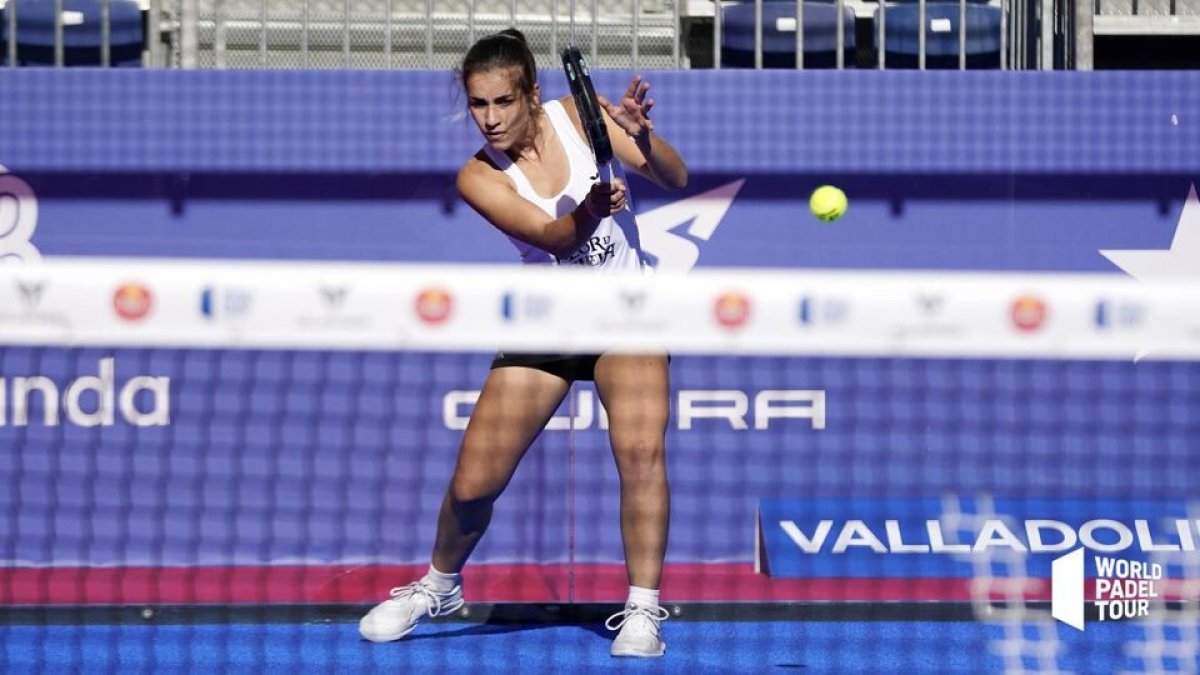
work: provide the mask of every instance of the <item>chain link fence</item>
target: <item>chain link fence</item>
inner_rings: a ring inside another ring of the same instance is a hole
[[[204,68],[264,68],[443,69],[455,66],[468,46],[477,38],[514,25],[525,33],[541,67],[559,67],[558,50],[573,40],[602,68],[681,68],[677,8],[674,0],[592,0],[572,3],[559,0],[486,1],[406,0],[228,0],[173,0],[171,44],[179,44],[174,65]]]

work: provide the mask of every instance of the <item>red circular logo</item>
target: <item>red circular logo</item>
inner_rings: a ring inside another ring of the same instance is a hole
[[[125,320],[132,321],[143,319],[151,310],[153,303],[153,297],[149,289],[143,285],[135,283],[128,283],[119,287],[114,294],[113,301],[113,307],[118,316]]]
[[[1026,332],[1033,332],[1040,329],[1043,325],[1047,316],[1047,307],[1041,299],[1035,296],[1024,296],[1019,298],[1013,303],[1011,312],[1014,325],[1019,329]]]
[[[453,311],[453,298],[448,292],[438,288],[429,288],[421,291],[416,298],[415,308],[418,316],[423,322],[431,324],[440,324],[447,320]]]
[[[738,328],[745,324],[749,319],[751,312],[751,303],[748,297],[738,292],[728,292],[718,296],[714,305],[714,313],[717,323],[726,328]]]

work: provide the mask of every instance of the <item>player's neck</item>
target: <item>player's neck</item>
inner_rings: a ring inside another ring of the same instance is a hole
[[[514,147],[510,151],[510,156],[514,162],[518,161],[537,162],[543,158],[552,133],[548,127],[547,118],[544,113],[539,115],[536,121],[536,130],[530,139],[519,148]]]

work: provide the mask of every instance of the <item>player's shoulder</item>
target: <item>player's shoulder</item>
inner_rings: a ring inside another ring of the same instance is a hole
[[[558,100],[575,130],[582,136],[583,134],[583,125],[573,96],[568,94]]]
[[[480,149],[477,153],[467,160],[459,170],[456,179],[456,186],[461,194],[468,195],[479,191],[507,185],[508,181],[503,172],[493,161],[484,150]]]
[[[502,172],[484,150],[480,149],[477,153],[468,159],[460,168],[457,175],[458,182],[465,180],[473,182],[483,180],[494,180],[498,175],[502,175]]]
[[[574,120],[579,120],[579,115],[573,95],[567,94],[557,100],[569,117]]]

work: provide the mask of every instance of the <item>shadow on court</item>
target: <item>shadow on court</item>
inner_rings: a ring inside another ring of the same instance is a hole
[[[458,628],[453,628],[454,624],[430,624],[424,633],[408,635],[402,642],[410,642],[472,636],[486,636],[539,631],[555,630],[570,627],[586,631],[606,640],[610,640],[615,636],[615,632],[607,630],[602,623],[590,623],[571,626],[560,624],[514,624],[496,623],[470,624],[466,625],[458,624]]]

